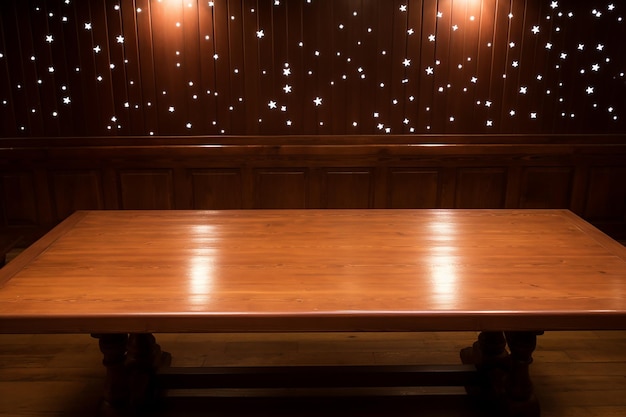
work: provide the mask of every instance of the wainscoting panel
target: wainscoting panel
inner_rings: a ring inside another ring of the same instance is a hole
[[[76,209],[247,209],[286,208],[524,208],[568,208],[618,239],[626,239],[626,137],[618,135],[600,136],[438,136],[408,137],[351,136],[313,137],[291,136],[192,137],[60,138],[0,139],[0,234],[23,236],[25,242],[31,242]]]

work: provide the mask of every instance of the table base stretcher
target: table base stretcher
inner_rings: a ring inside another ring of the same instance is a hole
[[[482,332],[473,346],[462,349],[460,353],[462,365],[434,366],[430,365],[418,366],[286,366],[183,368],[171,367],[171,354],[163,351],[152,334],[97,334],[91,335],[98,339],[107,373],[104,391],[105,406],[115,410],[127,412],[146,410],[157,405],[161,397],[171,390],[236,388],[241,389],[285,389],[398,387],[463,386],[469,395],[480,404],[496,410],[499,415],[511,417],[540,417],[539,403],[534,393],[529,371],[537,336],[544,332]]]

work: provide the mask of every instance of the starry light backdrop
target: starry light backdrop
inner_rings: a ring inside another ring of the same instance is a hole
[[[338,135],[564,133],[626,133],[626,5],[616,0],[82,0],[15,0],[0,2],[0,136],[203,135]]]

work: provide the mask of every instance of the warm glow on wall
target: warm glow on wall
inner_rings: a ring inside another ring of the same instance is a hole
[[[0,50],[1,83],[0,114],[6,135],[103,134],[127,135],[196,134],[353,134],[626,132],[626,55],[622,54],[625,6],[609,0],[572,3],[552,0],[446,0],[364,1],[280,0],[245,2],[238,0],[138,0],[134,2],[91,0],[82,2],[55,0],[40,7],[17,1],[3,2],[2,25],[4,39],[19,39]]]

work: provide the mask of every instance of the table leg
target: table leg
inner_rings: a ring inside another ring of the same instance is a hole
[[[104,357],[103,364],[107,370],[103,397],[106,404],[115,409],[129,408],[134,409],[148,407],[155,398],[154,375],[157,369],[162,366],[169,366],[171,362],[171,354],[163,352],[152,334],[95,334],[91,336],[99,339],[99,347]]]
[[[155,338],[152,334],[147,333],[145,334],[131,334],[129,338],[128,348],[126,360],[126,366],[129,372],[129,403],[132,408],[143,408],[152,405],[156,398],[156,392],[154,384],[154,375],[158,368],[171,365],[171,356],[169,353],[162,351]]]
[[[128,334],[94,334],[93,337],[99,339],[99,348],[103,355],[103,360],[102,362],[106,369],[106,376],[103,395],[105,403],[113,407],[121,407],[126,405],[128,401],[128,373],[125,365],[128,340]]]
[[[530,378],[529,367],[533,360],[532,355],[536,347],[537,332],[506,332],[506,338],[510,353],[510,364],[507,385],[507,407],[509,415],[514,416],[540,417],[540,410],[539,403],[534,393],[533,386]]]
[[[474,364],[480,375],[478,387],[467,387],[468,394],[490,407],[496,407],[500,410],[500,414],[510,417],[539,417],[540,413],[539,404],[534,394],[529,373],[529,366],[532,361],[532,354],[536,346],[536,337],[539,332],[482,332],[472,347],[465,348],[461,352],[461,359],[464,364]],[[507,343],[510,353],[506,350]]]

